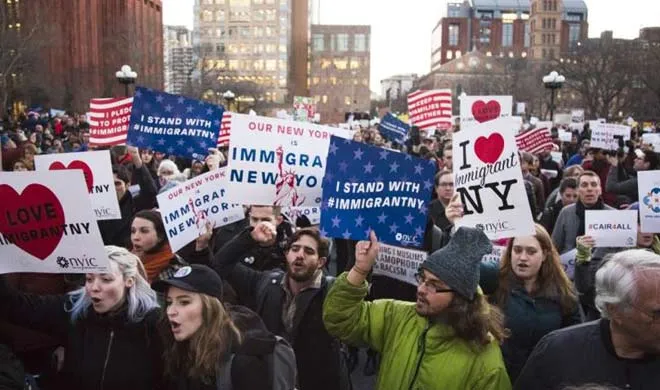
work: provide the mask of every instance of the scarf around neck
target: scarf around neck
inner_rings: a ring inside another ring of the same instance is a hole
[[[166,243],[155,253],[145,253],[141,258],[147,274],[147,278],[150,284],[151,283],[158,279],[161,272],[168,267],[174,255],[168,242]]]
[[[597,201],[593,206],[589,207],[585,206],[579,199],[576,203],[575,212],[579,220],[579,224],[578,228],[577,237],[585,235],[585,210],[604,210],[604,204],[602,198],[603,197],[599,197]]]

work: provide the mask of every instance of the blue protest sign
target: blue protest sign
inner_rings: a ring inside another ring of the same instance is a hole
[[[328,237],[360,240],[366,238],[372,228],[376,233],[380,242],[402,246],[421,247],[427,220],[427,205],[431,198],[436,165],[434,161],[418,159],[409,155],[367,145],[333,136],[330,141],[330,145],[323,185],[323,197],[321,217],[321,233]]]
[[[139,148],[144,148],[148,147],[154,150],[174,155],[196,159],[200,159],[207,155],[209,147],[216,147],[221,120],[224,111],[223,107],[184,97],[141,87],[137,87],[134,97],[126,143]]]
[[[395,142],[399,143],[403,143],[406,137],[409,130],[410,126],[404,122],[400,120],[390,113],[387,113],[381,120],[379,127],[379,132],[388,139]]]

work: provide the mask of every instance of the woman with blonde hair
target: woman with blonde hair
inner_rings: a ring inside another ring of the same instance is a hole
[[[8,287],[4,280],[0,277],[0,310],[10,322],[46,332],[60,339],[65,348],[63,367],[58,378],[58,388],[77,389],[160,389],[162,384],[162,344],[156,334],[160,313],[155,292],[150,287],[140,260],[126,249],[113,246],[105,246],[110,265],[109,271],[101,274],[86,274],[84,287],[63,295],[41,296],[21,293]]]
[[[271,387],[271,377],[269,373],[268,356],[273,352],[277,340],[266,328],[260,318],[247,308],[236,306],[226,309],[222,302],[222,279],[209,267],[197,264],[181,268],[169,279],[156,281],[153,285],[156,290],[166,295],[166,308],[161,329],[165,346],[165,377],[170,389],[183,390],[229,388],[237,390],[267,389]]]
[[[510,331],[510,337],[503,342],[502,351],[509,376],[513,383],[516,379],[537,342],[545,335],[555,330],[581,322],[576,293],[562,266],[559,255],[547,231],[540,224],[535,224],[535,235],[516,237],[509,242],[499,264],[492,262],[482,262],[481,271],[481,285],[485,293],[490,295],[490,300],[504,311],[506,320],[505,325]]]

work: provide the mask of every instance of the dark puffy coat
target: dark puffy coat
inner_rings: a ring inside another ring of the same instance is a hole
[[[561,211],[564,206],[562,200],[560,199],[550,206],[545,209],[542,215],[540,220],[540,224],[544,227],[549,234],[551,234],[554,228],[557,219]]]
[[[157,324],[160,313],[159,309],[152,310],[142,321],[135,323],[128,322],[126,307],[112,315],[100,315],[90,308],[85,316],[72,323],[70,313],[65,310],[65,306],[69,301],[69,295],[41,296],[25,294],[9,289],[4,281],[0,281],[0,310],[9,320],[34,329],[45,331],[61,340],[66,349],[64,365],[59,381],[61,388],[81,390],[106,390],[115,389],[142,390],[162,388],[162,344],[157,332]]]
[[[287,334],[282,318],[283,308],[287,295],[281,284],[286,275],[282,270],[264,271],[256,271],[240,263],[246,252],[258,245],[250,236],[251,229],[247,229],[216,252],[211,265],[223,278],[227,278],[243,301],[261,317],[269,331],[285,338],[291,343],[296,355],[299,383],[299,390],[333,390],[346,389],[348,384],[347,372],[341,358],[340,343],[326,331],[322,318],[322,306],[328,286],[326,277],[324,278],[320,289],[310,289],[300,292],[296,298],[296,307],[291,334]],[[261,289],[266,293],[261,295],[262,301],[257,303],[257,292]]]

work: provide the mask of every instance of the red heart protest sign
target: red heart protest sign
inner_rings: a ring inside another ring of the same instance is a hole
[[[488,101],[487,103],[481,100],[477,100],[472,106],[472,114],[477,122],[481,123],[496,119],[500,116],[501,111],[501,107],[499,102],[495,100]]]
[[[493,164],[498,160],[504,149],[504,138],[498,133],[493,133],[487,138],[482,136],[477,139],[475,143],[474,150],[477,157],[483,162]]]
[[[64,233],[62,227],[65,223],[65,217],[63,208],[57,196],[48,188],[40,184],[29,184],[20,195],[13,187],[6,185],[0,185],[0,210],[0,231],[4,238],[31,255],[44,261],[58,246]]]
[[[54,170],[77,169],[81,169],[83,172],[88,191],[91,192],[93,187],[94,182],[93,173],[91,169],[85,162],[79,160],[75,160],[70,162],[68,166],[66,166],[61,162],[58,161],[54,162],[50,165],[49,170]]]

